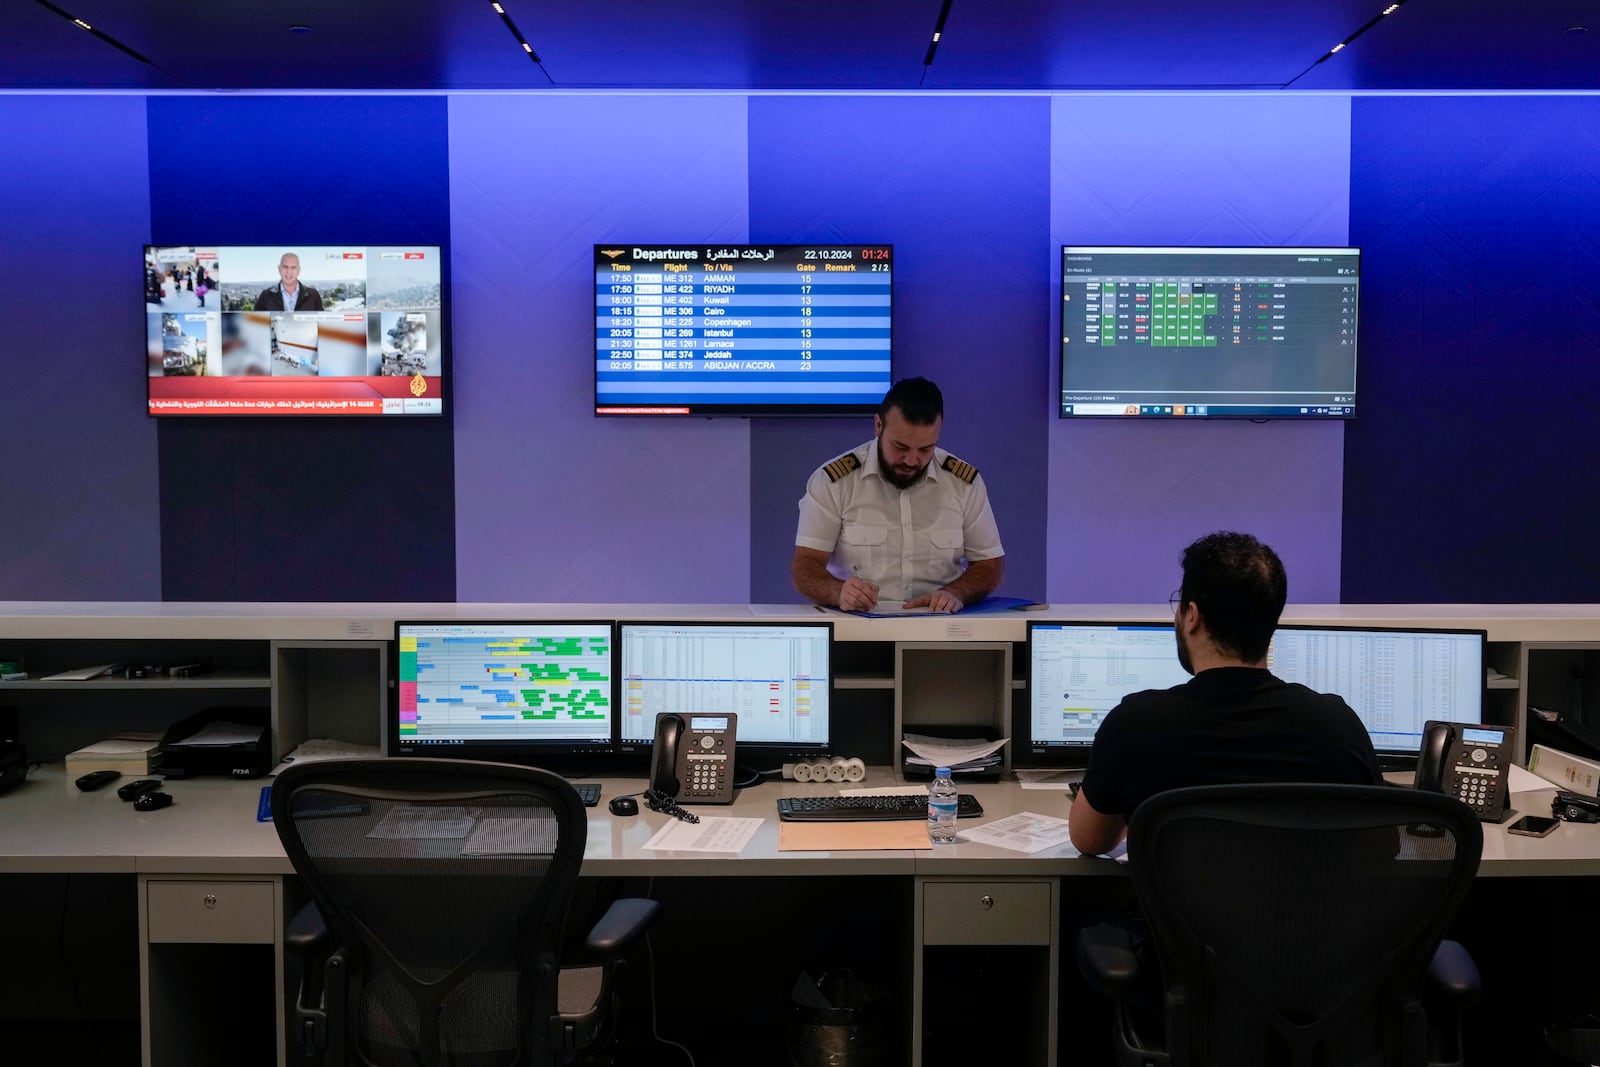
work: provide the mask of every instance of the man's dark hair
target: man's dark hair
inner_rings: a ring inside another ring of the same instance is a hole
[[[1287,578],[1281,561],[1273,550],[1249,534],[1221,531],[1200,538],[1185,549],[1182,559],[1183,579],[1180,594],[1184,602],[1193,602],[1199,607],[1208,633],[1219,649],[1249,663],[1264,659],[1287,598]]]
[[[900,379],[892,385],[882,400],[878,414],[886,418],[891,408],[898,408],[905,420],[914,425],[929,425],[943,417],[942,393],[934,383],[922,377]]]

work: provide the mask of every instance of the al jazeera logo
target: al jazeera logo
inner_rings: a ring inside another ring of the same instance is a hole
[[[409,389],[413,396],[420,398],[427,392],[428,387],[423,375],[419,372],[414,375],[410,382]]]

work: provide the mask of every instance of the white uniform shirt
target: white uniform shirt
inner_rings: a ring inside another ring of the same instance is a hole
[[[936,447],[924,478],[904,491],[882,477],[875,439],[851,451],[857,465],[835,481],[828,468],[840,469],[840,458],[814,471],[800,500],[796,545],[833,554],[827,569],[842,581],[854,574],[879,585],[880,601],[907,601],[941,588],[964,572],[965,562],[1001,557],[1004,553],[981,474],[969,482],[942,467],[950,453]]]

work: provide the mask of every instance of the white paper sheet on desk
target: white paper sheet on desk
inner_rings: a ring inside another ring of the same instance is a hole
[[[479,819],[471,835],[462,846],[461,855],[546,855],[555,853],[559,836],[557,820],[550,814],[538,815],[530,813],[527,817],[507,818],[494,817]]]
[[[749,842],[764,820],[759,818],[703,817],[696,823],[673,819],[650,839],[643,847],[650,850],[727,853],[738,853]]]
[[[1061,845],[1071,848],[1067,820],[1030,812],[1021,812],[998,820],[968,829],[958,827],[960,839],[969,842],[987,844],[1006,849],[1030,854]]]
[[[951,739],[908,733],[903,735],[903,744],[908,750],[928,763],[937,766],[950,766],[982,760],[999,752],[1010,740],[989,741],[982,739]]]
[[[260,740],[264,732],[264,727],[221,721],[214,721],[203,726],[198,731],[174,743],[169,747],[197,747],[224,746],[256,742]]]
[[[1052,790],[1058,792],[1066,792],[1072,782],[1081,781],[1084,772],[1080,770],[1017,769],[1014,772],[1022,789]]]
[[[328,739],[308,739],[297,746],[277,764],[272,773],[276,775],[294,762],[314,762],[332,759],[363,758],[378,758],[382,755],[378,746],[357,744]]]
[[[472,829],[479,810],[445,806],[399,805],[388,811],[366,836],[375,839],[438,839],[465,838]]]

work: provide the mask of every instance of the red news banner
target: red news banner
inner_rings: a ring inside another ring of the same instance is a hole
[[[442,378],[435,376],[380,376],[318,379],[257,377],[162,377],[149,379],[149,413],[162,415],[185,414],[381,414],[398,409],[395,400],[407,401],[414,413],[422,409],[418,401],[442,397]]]

